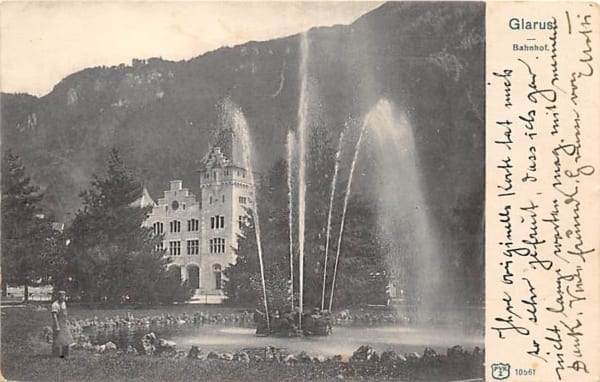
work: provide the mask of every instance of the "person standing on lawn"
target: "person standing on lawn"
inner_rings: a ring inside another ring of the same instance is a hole
[[[66,291],[58,291],[58,299],[52,303],[51,310],[53,321],[53,344],[52,349],[53,355],[59,356],[61,359],[67,357],[69,352],[69,347],[73,342],[73,338],[67,320]]]

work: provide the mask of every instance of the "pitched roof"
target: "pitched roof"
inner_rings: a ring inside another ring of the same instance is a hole
[[[206,169],[215,163],[215,156],[222,157],[220,162],[222,165],[233,166],[244,168],[243,147],[241,141],[231,128],[223,128],[217,132],[214,142],[211,146],[211,148],[201,161],[202,169]]]
[[[131,207],[137,207],[141,208],[150,207],[154,207],[157,205],[150,195],[146,187],[144,187],[141,196],[131,203],[130,204]]]

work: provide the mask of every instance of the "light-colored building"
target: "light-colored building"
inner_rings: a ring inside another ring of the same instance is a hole
[[[253,208],[254,187],[244,166],[240,148],[234,142],[228,148],[227,156],[219,146],[214,146],[205,157],[199,170],[200,180],[200,194],[198,198],[178,180],[171,181],[169,190],[165,191],[163,197],[154,202],[145,201],[153,208],[146,221],[146,225],[153,228],[155,234],[163,236],[162,246],[172,261],[172,266],[180,266],[182,279],[197,291],[193,299],[199,302],[214,303],[222,302],[224,298],[222,291],[223,270],[235,261],[238,235],[246,221],[247,208]],[[150,198],[146,191],[143,197]]]

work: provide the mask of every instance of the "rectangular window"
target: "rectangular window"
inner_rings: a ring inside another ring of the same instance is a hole
[[[195,255],[199,254],[199,240],[187,240],[187,254],[190,255]]]
[[[225,195],[222,195],[222,203],[225,203]]]
[[[179,221],[171,221],[170,224],[170,232],[175,233],[180,232],[181,224]]]
[[[211,229],[221,229],[225,227],[225,218],[226,217],[217,215],[218,216],[215,216],[211,217]]]
[[[199,229],[199,221],[196,219],[190,219],[192,220],[188,220],[188,231],[198,231]]]
[[[153,225],[153,231],[155,235],[159,235],[163,233],[163,223],[161,222],[155,222]]]
[[[177,256],[181,254],[180,242],[178,241],[170,241],[169,244],[169,254],[172,256]]]
[[[246,204],[247,200],[247,198],[245,197],[240,196],[239,199],[239,203],[242,204]]]
[[[209,244],[209,249],[210,253],[225,253],[225,239],[221,238],[213,238],[215,239],[210,239]]]

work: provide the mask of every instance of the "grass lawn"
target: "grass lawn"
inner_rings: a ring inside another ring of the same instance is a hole
[[[42,337],[42,328],[51,325],[51,317],[46,303],[41,308],[37,306],[5,307],[1,308],[1,358],[0,367],[3,379],[23,381],[274,381],[336,380],[341,372],[346,380],[384,380],[390,374],[380,373],[375,377],[370,377],[382,370],[370,363],[355,363],[345,364],[335,361],[328,361],[324,363],[306,363],[286,364],[266,361],[245,363],[237,361],[192,359],[155,356],[140,356],[111,353],[97,354],[84,350],[73,350],[68,360],[51,356],[51,345],[46,343]],[[71,305],[68,310],[71,318],[83,319],[97,316],[100,320],[117,315],[124,317],[130,311],[135,317],[154,316],[169,313],[174,315],[191,314],[201,311],[208,313],[227,313],[240,312],[245,309],[217,306],[182,305],[158,307],[93,308]],[[404,380],[432,382],[473,378],[483,374],[481,360],[475,359],[474,363],[468,360],[436,365],[406,362],[401,371]],[[399,381],[399,377],[393,378],[388,379]],[[206,352],[214,349],[201,349]],[[184,352],[190,349],[180,348]]]
[[[323,370],[311,364],[284,365],[273,363],[253,363],[249,365],[239,362],[232,362],[217,360],[195,360],[142,356],[107,354],[96,355],[84,350],[74,350],[69,359],[60,359],[51,356],[51,346],[41,339],[41,331],[44,326],[49,326],[51,322],[49,311],[38,311],[25,307],[2,307],[1,330],[1,368],[3,379],[25,381],[168,381],[263,381],[304,380],[308,379],[321,380],[332,378],[322,374]],[[70,315],[79,318],[98,316],[103,317],[118,314],[124,315],[127,310],[72,309]],[[207,311],[206,307],[187,305],[168,312],[180,314],[184,311],[194,312],[200,310]],[[166,312],[166,309],[145,309],[131,312],[135,315],[151,315]],[[219,306],[219,310],[228,309]]]

